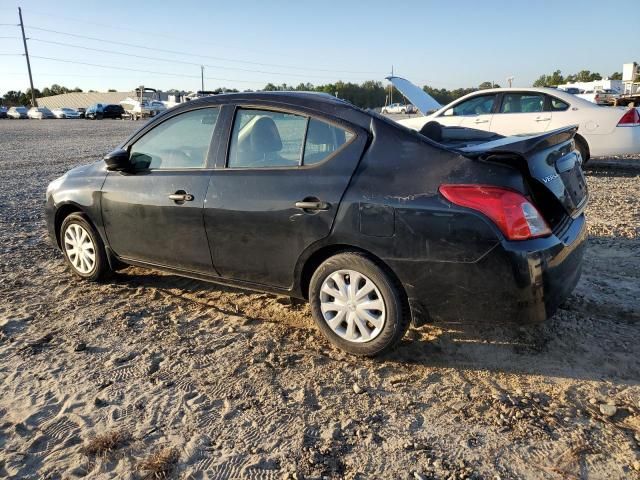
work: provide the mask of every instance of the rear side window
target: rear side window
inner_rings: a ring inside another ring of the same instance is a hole
[[[132,145],[130,152],[130,157],[133,164],[141,168],[166,169],[201,168],[205,166],[208,151],[219,112],[219,108],[206,108],[188,112],[172,117],[151,130]]]
[[[250,168],[296,166],[300,164],[307,122],[307,118],[302,116],[287,113],[261,110],[239,109],[234,122],[228,166],[235,168]]]
[[[343,129],[313,118],[312,117],[309,121],[304,152],[303,165],[310,165],[320,163],[343,145],[348,142],[353,138],[353,134]]]
[[[256,168],[295,167],[320,163],[352,138],[353,134],[344,129],[314,118],[289,113],[263,110],[239,109],[236,114],[232,134],[228,162],[229,168]]]
[[[544,108],[544,95],[536,93],[509,93],[504,95],[500,111],[500,113],[529,113],[542,112]]]
[[[569,104],[565,102],[554,97],[549,97],[550,103],[549,103],[551,112],[552,111],[565,111],[569,108]]]

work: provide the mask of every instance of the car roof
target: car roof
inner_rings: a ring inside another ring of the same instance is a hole
[[[322,92],[290,91],[269,91],[267,92],[246,92],[221,94],[198,98],[182,104],[166,111],[166,113],[178,110],[187,109],[200,105],[213,105],[229,103],[242,103],[249,104],[253,102],[276,106],[314,110],[329,116],[354,123],[364,128],[369,128],[372,114],[344,100]]]
[[[526,92],[534,92],[547,94],[558,98],[570,104],[578,104],[584,107],[597,107],[595,104],[587,100],[583,99],[563,90],[547,87],[503,87],[499,88],[495,88],[479,90],[466,95],[454,101],[456,102],[465,98],[483,94],[492,93]]]

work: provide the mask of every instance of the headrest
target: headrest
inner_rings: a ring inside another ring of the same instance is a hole
[[[312,119],[310,122],[307,134],[307,141],[312,144],[319,145],[333,145],[336,143],[336,139],[333,134],[332,129],[329,125],[323,122],[317,121]]]
[[[279,132],[275,123],[272,118],[266,117],[259,117],[251,129],[249,137],[249,150],[255,152],[273,152],[280,151],[283,146]]]

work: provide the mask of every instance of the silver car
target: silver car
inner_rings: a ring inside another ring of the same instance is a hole
[[[52,112],[55,118],[62,119],[76,119],[81,118],[80,113],[76,110],[66,107],[58,108],[53,110]]]
[[[24,119],[28,118],[28,112],[26,107],[22,106],[18,106],[14,107],[11,107],[7,112],[7,117],[10,119]]]
[[[32,107],[27,114],[28,118],[33,119],[50,119],[55,118],[52,112],[48,108],[44,107]]]

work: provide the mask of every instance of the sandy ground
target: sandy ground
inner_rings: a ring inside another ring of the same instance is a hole
[[[372,360],[353,358],[331,348],[314,328],[307,306],[290,305],[288,299],[242,291],[135,268],[126,269],[108,284],[87,284],[74,279],[47,240],[43,215],[45,185],[71,167],[94,160],[113,147],[139,124],[115,121],[56,121],[0,121],[0,477],[36,479],[91,478],[157,478],[166,472],[170,478],[261,479],[300,478],[460,479],[465,478],[506,479],[607,479],[640,478],[640,225],[640,157],[623,169],[596,163],[587,173],[592,196],[588,212],[591,236],[582,279],[575,293],[549,322],[536,330],[486,326],[456,328],[429,326],[410,331],[396,352]]]

